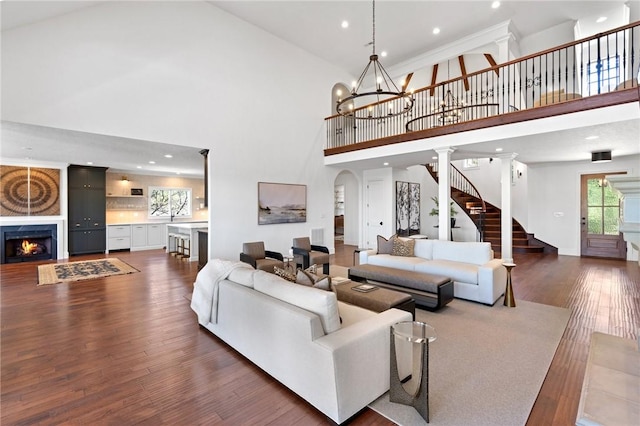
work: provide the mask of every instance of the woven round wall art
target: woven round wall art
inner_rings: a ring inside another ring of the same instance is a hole
[[[0,180],[2,184],[2,190],[0,194],[0,216],[47,216],[60,214],[60,191],[59,187],[60,169],[32,168],[9,166],[0,166]]]

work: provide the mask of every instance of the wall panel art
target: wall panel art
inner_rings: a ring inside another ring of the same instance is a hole
[[[60,215],[60,170],[56,169],[0,165],[0,208],[0,216],[53,216]]]

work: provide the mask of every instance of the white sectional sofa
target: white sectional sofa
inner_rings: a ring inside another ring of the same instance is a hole
[[[390,327],[397,322],[413,320],[410,313],[396,309],[377,313],[337,301],[335,293],[289,282],[275,275],[251,269],[248,264],[213,259],[199,272],[194,287],[191,306],[196,313],[200,324],[337,423],[344,422],[389,389]]]
[[[454,282],[454,297],[470,300],[493,306],[496,301],[504,293],[506,281],[506,271],[501,259],[494,259],[490,243],[486,242],[458,242],[424,239],[416,239],[413,250],[414,256],[402,256],[390,254],[380,254],[374,249],[360,251],[360,264],[369,264],[448,277]]]

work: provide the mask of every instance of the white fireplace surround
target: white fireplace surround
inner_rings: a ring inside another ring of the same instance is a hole
[[[25,217],[10,218],[4,217],[0,221],[0,226],[13,226],[36,225],[56,225],[57,232],[57,259],[60,260],[65,258],[64,242],[66,240],[65,236],[64,223],[62,219],[56,217],[55,219],[44,217],[33,218]]]

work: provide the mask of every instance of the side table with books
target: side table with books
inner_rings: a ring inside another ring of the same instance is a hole
[[[411,313],[415,320],[415,301],[410,294],[400,292],[376,286],[370,283],[355,282],[343,277],[332,277],[332,281],[338,300],[343,302],[352,304],[376,312],[381,312],[393,308],[404,310]]]

